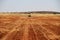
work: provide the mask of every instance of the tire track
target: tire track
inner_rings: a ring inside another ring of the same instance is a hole
[[[22,24],[20,20],[17,20],[15,23],[17,24],[13,29],[9,31],[7,35],[2,38],[1,40],[6,40],[9,35],[11,35],[12,32],[16,31],[16,29],[19,25],[20,27],[20,22]]]

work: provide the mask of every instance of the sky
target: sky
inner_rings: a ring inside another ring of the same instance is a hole
[[[60,12],[60,0],[0,0],[0,12],[19,12],[32,11],[55,11]]]

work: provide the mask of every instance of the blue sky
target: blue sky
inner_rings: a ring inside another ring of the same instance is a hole
[[[59,11],[60,13],[60,0],[0,0],[0,12],[16,12],[29,11]]]

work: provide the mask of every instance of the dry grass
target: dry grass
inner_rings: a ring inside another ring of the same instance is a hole
[[[60,13],[59,15],[55,14],[57,15],[53,14],[31,14],[31,17],[28,17],[29,14],[9,14],[5,13],[7,14],[0,14],[0,40],[60,40]]]

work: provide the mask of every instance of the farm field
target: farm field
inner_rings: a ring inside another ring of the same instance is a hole
[[[31,14],[30,18],[28,15],[30,14],[0,14],[0,40],[60,40],[60,13],[59,15],[55,14]]]

